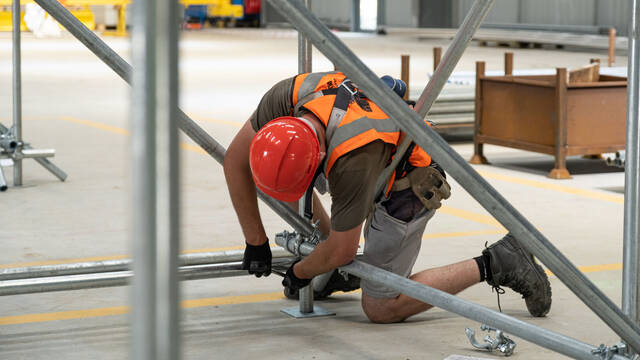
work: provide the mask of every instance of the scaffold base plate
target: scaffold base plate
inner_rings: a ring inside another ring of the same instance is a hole
[[[305,313],[301,312],[299,307],[294,307],[281,309],[281,313],[282,312],[292,317],[297,318],[309,318],[314,317],[331,316],[336,315],[335,313],[320,307],[314,305],[313,312]]]

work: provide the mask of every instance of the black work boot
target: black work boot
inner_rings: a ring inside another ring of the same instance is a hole
[[[347,292],[355,290],[360,288],[360,278],[349,274],[346,280],[338,270],[334,270],[329,280],[323,290],[319,291],[314,291],[314,300],[320,300],[325,299],[330,296],[333,292],[340,291]],[[285,296],[290,299],[298,299],[299,295],[298,291],[293,291],[289,288],[285,286],[284,291]]]
[[[547,276],[542,267],[535,262],[533,255],[523,248],[511,234],[507,234],[504,238],[485,249],[482,253],[489,261],[488,266],[491,272],[491,277],[488,276],[487,283],[495,288],[500,289],[500,286],[506,286],[521,294],[531,315],[537,317],[543,317],[549,312],[551,305],[551,287]]]

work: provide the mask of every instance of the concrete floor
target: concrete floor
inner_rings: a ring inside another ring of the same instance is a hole
[[[57,39],[36,39],[27,34],[23,36],[23,107],[25,139],[38,148],[56,148],[54,162],[69,174],[67,182],[62,183],[29,159],[24,164],[24,185],[1,193],[0,268],[112,258],[130,254],[129,143],[129,87],[69,34]],[[479,328],[479,324],[435,308],[402,324],[376,325],[368,323],[359,306],[360,293],[339,294],[318,304],[337,313],[334,317],[293,321],[278,310],[297,305],[283,298],[278,276],[261,279],[248,277],[182,282],[182,299],[186,301],[182,316],[182,350],[185,359],[443,359],[455,354],[486,358],[501,357],[473,350],[465,336],[464,327]],[[571,157],[567,165],[574,178],[558,182],[545,177],[554,164],[550,156],[486,145],[485,154],[493,164],[474,167],[616,303],[620,302],[624,173],[599,161]],[[181,45],[181,107],[225,147],[253,110],[263,94],[274,82],[296,73],[296,34],[287,30],[246,30],[212,30],[183,33]],[[128,357],[127,287],[3,297],[0,301],[0,359],[120,359]],[[244,243],[226,191],[220,165],[191,146],[182,152],[182,250],[193,251],[238,248]],[[453,195],[430,223],[416,269],[442,265],[479,255],[485,243],[497,240],[506,232],[453,180]],[[503,312],[592,344],[614,344],[619,339],[556,278],[552,276],[553,307],[547,318],[531,319],[518,295],[509,291],[501,297]],[[400,54],[411,54],[411,85],[422,88],[432,67],[431,48],[448,44],[443,41],[420,41],[401,37],[340,34],[343,40],[378,74],[400,75]],[[472,71],[476,60],[486,60],[489,71],[501,69],[504,50],[515,51],[515,68],[578,67],[606,54],[589,52],[481,47],[472,44],[456,70]],[[0,122],[8,126],[11,121],[11,34],[0,34],[0,99]],[[556,359],[562,356],[516,338],[515,359]],[[461,297],[496,309],[496,298],[487,285],[478,285],[462,293]],[[272,211],[261,207],[268,234],[288,228]],[[128,39],[104,38],[120,55],[130,59]],[[314,71],[331,70],[332,66],[321,54],[314,52]],[[468,141],[451,144],[463,158],[471,158],[472,146]],[[618,57],[617,66],[626,64],[625,57]],[[4,169],[11,186],[11,168]]]

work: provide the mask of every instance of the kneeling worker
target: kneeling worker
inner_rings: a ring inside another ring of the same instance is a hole
[[[413,145],[398,165],[387,193],[376,202],[375,186],[381,172],[390,161],[401,136],[398,126],[374,103],[340,72],[302,74],[279,82],[264,95],[257,109],[234,138],[225,156],[224,169],[230,195],[245,237],[246,245],[243,264],[251,274],[268,276],[271,270],[271,250],[258,210],[255,186],[271,197],[297,206],[297,202],[312,185],[317,175],[321,173],[327,178],[332,202],[330,219],[314,195],[314,217],[320,219],[320,228],[328,237],[307,257],[288,268],[283,284],[293,291],[306,286],[314,276],[329,272],[352,261],[356,255],[364,221],[369,218],[364,232],[365,242],[363,261],[378,267],[452,294],[459,292],[474,284],[485,281],[494,288],[508,287],[521,294],[531,315],[539,317],[546,315],[551,307],[551,289],[547,276],[531,255],[509,234],[484,250],[478,257],[449,265],[411,273],[420,248],[424,229],[443,199],[448,198],[450,189],[443,170],[418,146]],[[390,289],[362,279],[362,309],[372,322],[384,323],[399,322],[415,314],[428,310],[431,306]],[[386,82],[401,96],[406,88],[401,81],[385,77]]]

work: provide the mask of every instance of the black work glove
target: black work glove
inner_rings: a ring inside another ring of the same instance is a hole
[[[282,285],[288,288],[293,291],[296,291],[309,285],[312,279],[300,279],[295,276],[293,269],[296,263],[297,263],[301,260],[297,260],[290,266],[286,273],[282,282]]]
[[[254,246],[247,243],[245,248],[242,266],[242,269],[248,270],[249,274],[253,274],[257,277],[265,276],[266,277],[270,275],[271,271],[272,255],[268,240],[263,244],[258,246]]]

